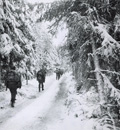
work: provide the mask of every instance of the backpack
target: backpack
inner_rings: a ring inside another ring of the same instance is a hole
[[[11,71],[7,73],[6,80],[10,82],[10,81],[13,82],[15,81],[15,72]]]
[[[8,83],[8,84],[10,87],[13,83],[15,86],[15,83],[17,88],[21,88],[21,79],[20,74],[19,76],[16,72],[12,71],[9,71],[6,76],[6,80]],[[10,84],[11,84],[11,85],[10,85]]]
[[[40,81],[42,82],[43,80],[42,75],[38,75],[38,79],[37,77],[38,81]]]
[[[37,75],[37,79],[39,82],[43,82],[43,73],[40,71],[38,71]]]
[[[38,73],[38,75],[43,75],[43,70],[39,70]]]

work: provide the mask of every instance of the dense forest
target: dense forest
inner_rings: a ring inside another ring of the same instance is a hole
[[[22,75],[23,80],[27,77],[28,79],[33,78],[36,73],[36,69],[37,71],[43,64],[47,66],[48,70],[53,69],[53,65],[56,64],[58,58],[57,57],[58,53],[54,47],[52,45],[52,39],[50,33],[49,35],[47,31],[44,30],[47,30],[43,23],[37,23],[36,20],[39,15],[39,11],[37,14],[37,10],[32,10],[30,5],[27,4],[22,0],[13,1],[15,0],[6,1],[8,0],[3,0],[2,2],[1,0],[0,13],[0,41],[0,81],[4,82],[4,74],[6,70],[7,70],[9,66],[14,65],[19,69],[17,69]],[[32,7],[36,9],[36,6]]]
[[[95,109],[99,109],[98,113],[93,115],[94,118],[98,118],[102,124],[106,125],[106,129],[112,129],[116,130],[115,123],[118,128],[119,111],[120,103],[120,7],[120,1],[118,0],[62,0],[51,3],[44,4],[42,3],[37,3],[33,5],[27,3],[22,0],[0,0],[0,74],[1,90],[4,85],[4,74],[9,66],[13,64],[17,66],[18,70],[22,75],[22,79],[30,78],[28,79],[34,78],[37,69],[41,67],[42,65],[46,65],[49,73],[54,72],[55,65],[58,64],[66,71],[71,71],[74,76],[77,83],[76,89],[78,93],[83,91],[85,92],[89,91],[91,87],[94,87],[96,91],[99,95],[99,106]],[[52,45],[52,39],[54,35],[56,35],[58,28],[63,28],[68,31],[65,41],[63,45],[57,48]],[[49,21],[49,27],[44,26],[44,23]],[[118,115],[117,119],[114,115]]]

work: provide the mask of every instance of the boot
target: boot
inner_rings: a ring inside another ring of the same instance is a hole
[[[11,99],[11,107],[14,107],[15,100],[13,99]]]
[[[11,102],[11,107],[14,107],[14,102]]]

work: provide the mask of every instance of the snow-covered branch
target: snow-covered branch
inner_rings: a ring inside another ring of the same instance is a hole
[[[102,24],[97,23],[96,22],[97,26],[93,26],[95,25],[90,21],[90,24],[92,28],[95,32],[101,36],[101,39],[103,39],[102,45],[106,45],[106,43],[110,44],[119,48],[120,48],[120,44],[118,44],[118,42],[110,35],[109,34],[106,29],[106,26]],[[94,20],[94,22],[95,22],[95,21]]]
[[[102,70],[102,69],[99,71],[104,72],[105,72],[113,74],[120,76],[120,73],[114,71],[106,70]]]
[[[120,90],[114,87],[110,81],[107,77],[106,75],[101,73],[102,76],[104,81],[105,88],[109,88],[111,90],[110,97],[116,98],[117,102],[120,98]],[[119,101],[118,104],[120,105]]]

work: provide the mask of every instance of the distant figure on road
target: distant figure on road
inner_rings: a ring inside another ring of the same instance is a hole
[[[16,101],[17,88],[21,88],[22,84],[21,82],[21,78],[20,74],[15,71],[15,66],[11,66],[10,70],[7,71],[5,75],[5,80],[6,90],[7,92],[7,88],[9,88],[11,95],[11,107],[14,107],[15,99]]]
[[[56,80],[59,80],[62,75],[63,75],[63,71],[59,68],[59,70],[57,67],[55,71],[56,75]]]
[[[42,66],[42,70],[41,68],[37,73],[37,80],[39,83],[39,93],[40,91],[41,86],[42,86],[42,90],[44,90],[44,85],[46,74],[46,68],[45,70],[44,66]]]

